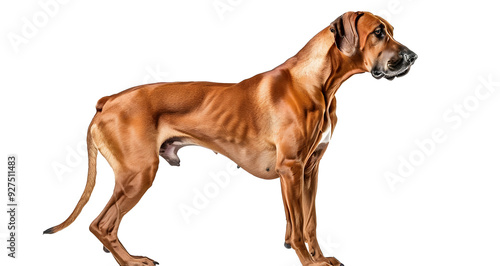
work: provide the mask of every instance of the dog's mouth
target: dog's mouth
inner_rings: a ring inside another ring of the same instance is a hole
[[[404,76],[409,73],[411,66],[412,65],[407,65],[407,66],[396,71],[391,71],[385,72],[377,69],[373,69],[371,72],[372,76],[377,79],[385,78],[388,80],[392,80],[397,77],[401,77]]]
[[[372,68],[371,73],[374,78],[378,79],[385,78],[388,80],[392,80],[397,77],[402,77],[409,73],[411,67],[414,63],[418,56],[414,53],[410,51],[405,53],[401,56],[394,60],[394,59],[389,60],[384,66],[379,65],[381,64],[376,64],[374,68]]]

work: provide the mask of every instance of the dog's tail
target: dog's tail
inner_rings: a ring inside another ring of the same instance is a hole
[[[90,128],[87,133],[87,139],[88,161],[88,173],[87,182],[83,193],[80,199],[75,208],[69,217],[65,221],[58,225],[50,228],[44,231],[43,234],[52,234],[57,232],[65,228],[71,224],[78,216],[88,201],[93,190],[95,184],[96,176],[96,167],[97,149],[92,139]]]

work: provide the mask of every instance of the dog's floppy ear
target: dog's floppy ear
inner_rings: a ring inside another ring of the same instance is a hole
[[[359,19],[364,13],[360,12],[347,12],[338,18],[330,24],[330,31],[334,34],[335,38],[335,43],[338,49],[343,53],[348,56],[354,55],[359,44],[359,38],[357,30],[357,23]]]

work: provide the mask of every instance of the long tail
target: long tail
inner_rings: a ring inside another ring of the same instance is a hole
[[[58,225],[50,228],[44,231],[43,234],[52,234],[57,232],[65,228],[74,222],[88,201],[95,185],[96,175],[96,167],[97,149],[94,145],[89,127],[87,134],[87,139],[88,161],[88,173],[87,182],[83,193],[80,199],[75,208],[69,217],[65,221]]]

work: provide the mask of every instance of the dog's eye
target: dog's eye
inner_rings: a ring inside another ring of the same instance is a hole
[[[381,28],[377,28],[374,32],[375,36],[379,37],[379,38],[383,37],[384,33],[384,32]]]

